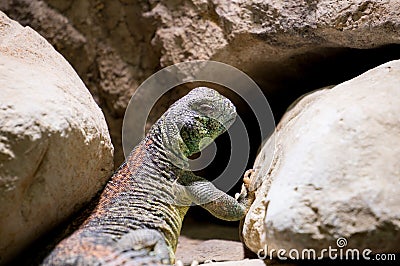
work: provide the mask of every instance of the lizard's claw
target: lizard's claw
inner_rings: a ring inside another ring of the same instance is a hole
[[[252,191],[250,188],[251,183],[253,178],[254,173],[255,175],[255,171],[254,169],[250,169],[246,171],[243,177],[243,182],[241,190],[241,192],[236,194],[234,198],[240,202],[243,201],[245,201],[246,203],[248,209],[253,201],[254,201],[255,197],[255,191]]]
[[[235,199],[238,200],[241,198],[245,198],[248,194],[250,191],[251,177],[255,172],[255,170],[253,169],[248,169],[243,176],[243,182],[242,186],[241,191],[240,193],[236,193],[235,195]]]
[[[252,175],[256,172],[255,171],[254,169],[250,169],[246,171],[244,175],[243,180],[244,186],[245,186],[248,191],[251,183],[251,179]]]

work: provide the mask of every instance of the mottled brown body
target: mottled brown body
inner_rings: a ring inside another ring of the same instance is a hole
[[[184,214],[185,214],[189,206],[176,206],[172,204],[174,195],[170,189],[177,178],[175,173],[180,172],[178,168],[168,162],[164,151],[163,152],[161,139],[155,134],[149,134],[132,152],[125,163],[118,169],[106,186],[100,197],[98,204],[90,215],[73,235],[59,243],[55,249],[45,261],[44,265],[92,265],[109,263],[108,260],[114,261],[118,257],[128,252],[118,242],[122,236],[138,229],[153,229],[162,234],[163,240],[169,248],[168,256],[175,250]],[[145,255],[149,257],[149,261],[153,260],[150,255],[154,248],[154,243],[148,246],[144,245],[136,248],[146,252],[136,252],[140,259]],[[135,252],[130,252],[129,259],[134,259]],[[71,264],[66,264],[69,260]]]

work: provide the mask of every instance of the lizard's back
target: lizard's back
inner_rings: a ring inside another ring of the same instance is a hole
[[[117,170],[105,188],[95,209],[78,230],[61,242],[44,262],[45,265],[125,265],[124,263],[136,263],[133,265],[148,264],[161,264],[162,258],[157,256],[156,244],[164,241],[170,253],[174,251],[170,247],[175,247],[177,238],[179,234],[183,217],[188,207],[179,207],[171,204],[174,197],[170,189],[176,178],[170,162],[159,163],[165,159],[165,155],[157,146],[159,141],[146,137],[133,151],[126,162]],[[140,246],[141,238],[152,245]],[[130,232],[136,232],[133,236],[128,237]],[[172,254],[162,254],[168,258]],[[165,165],[163,169],[159,165]]]

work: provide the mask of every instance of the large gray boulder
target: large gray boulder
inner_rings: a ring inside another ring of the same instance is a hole
[[[103,186],[113,169],[113,150],[104,116],[83,83],[68,62],[42,37],[30,28],[22,26],[6,17],[4,13],[0,12],[0,203],[0,264],[7,261],[45,232],[67,217],[92,198],[99,189]]]
[[[269,170],[268,143],[263,148],[254,166],[259,171],[255,178],[261,178],[263,182],[257,193],[257,197],[245,219],[243,233],[246,245],[255,252],[265,248],[272,249],[300,250],[312,248],[319,254],[322,249],[335,248],[357,248],[361,252],[365,249],[369,249],[373,252],[400,252],[399,242],[400,238],[400,69],[400,60],[389,62],[331,89],[318,91],[305,97],[286,113],[275,133],[276,149],[272,166]],[[336,240],[342,237],[347,240],[342,239],[336,244]]]

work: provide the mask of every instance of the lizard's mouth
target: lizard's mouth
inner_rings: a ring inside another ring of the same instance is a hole
[[[226,120],[223,124],[227,129],[235,122],[236,118],[236,116],[232,115],[234,116],[232,116]]]
[[[223,125],[227,130],[234,122],[235,122],[237,114],[236,111],[236,109],[233,104],[229,101],[224,101],[222,104],[224,107],[222,112],[221,113],[219,118],[218,119]]]
[[[234,112],[226,116],[221,117],[218,119],[216,119],[219,124],[224,128],[223,132],[224,132],[230,128],[234,123],[236,119],[236,112]]]

